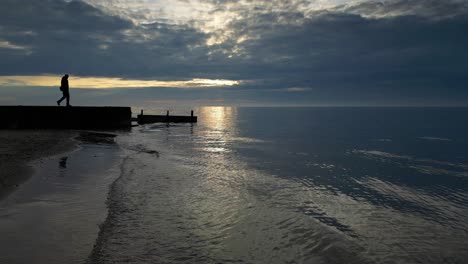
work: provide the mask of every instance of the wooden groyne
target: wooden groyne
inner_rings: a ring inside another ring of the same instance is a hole
[[[128,128],[131,126],[131,107],[87,107],[77,106],[69,107],[47,106],[0,106],[0,128],[5,129],[105,129]]]
[[[182,116],[170,115],[168,110],[165,115],[144,115],[143,111],[142,109],[140,115],[138,115],[136,121],[137,119],[138,124],[159,123],[196,123],[197,121],[197,116],[193,116],[193,110],[191,111],[191,115],[189,116]]]

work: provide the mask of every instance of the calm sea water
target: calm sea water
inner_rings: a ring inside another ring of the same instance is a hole
[[[200,123],[173,125],[156,124],[133,128],[132,133],[123,133],[117,140],[124,152],[120,176],[112,185],[108,200],[109,214],[102,226],[96,246],[89,258],[89,263],[465,263],[468,259],[468,109],[456,108],[259,108],[204,107],[197,109]]]

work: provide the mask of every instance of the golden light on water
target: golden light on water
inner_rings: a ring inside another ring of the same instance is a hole
[[[211,106],[209,107],[200,107],[199,112],[200,120],[203,120],[203,125],[208,128],[203,136],[205,141],[209,143],[204,149],[205,151],[210,152],[219,153],[228,152],[229,150],[228,144],[232,142],[232,139],[237,132],[235,119],[237,118],[237,108],[233,107],[217,106]]]
[[[199,110],[200,116],[204,117],[203,118],[204,124],[212,130],[222,132],[232,132],[234,121],[233,119],[236,117],[237,112],[235,107],[225,106],[211,106],[209,107],[201,107]]]
[[[240,81],[217,79],[207,79],[197,78],[189,80],[177,81],[144,80],[101,77],[83,77],[71,75],[69,79],[70,87],[73,88],[92,89],[119,88],[145,88],[149,87],[170,88],[198,88],[221,87],[226,87],[240,84]],[[60,86],[61,76],[55,75],[40,75],[36,76],[0,76],[0,86],[44,86],[51,87]]]

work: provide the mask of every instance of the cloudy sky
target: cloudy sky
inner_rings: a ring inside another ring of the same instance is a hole
[[[75,1],[53,0],[0,0],[0,104],[53,104],[60,95],[58,89],[61,74],[69,73],[73,101],[77,104],[122,104],[139,105],[147,103],[172,102],[214,105],[468,105],[468,0],[181,0],[95,0]]]

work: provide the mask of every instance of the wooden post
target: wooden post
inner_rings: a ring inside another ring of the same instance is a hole
[[[143,116],[143,108],[141,111],[141,116]]]
[[[191,111],[191,116],[193,119],[193,115],[194,111],[192,109]]]
[[[169,110],[167,110],[167,112],[166,116],[169,117]]]

